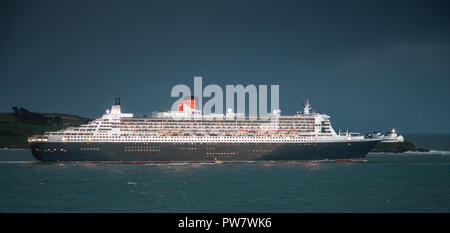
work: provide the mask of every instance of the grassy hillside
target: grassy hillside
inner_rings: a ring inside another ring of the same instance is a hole
[[[38,134],[42,134],[47,131],[53,131],[72,126],[78,126],[82,124],[87,123],[90,119],[67,114],[51,113],[32,113],[27,111],[25,117],[17,113],[0,113],[0,147],[17,148],[28,147],[27,137]]]

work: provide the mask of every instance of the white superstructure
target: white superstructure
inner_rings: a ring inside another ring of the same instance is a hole
[[[49,132],[42,136],[36,136],[29,139],[31,141],[66,142],[101,142],[116,143],[125,142],[148,143],[160,142],[177,143],[306,143],[356,141],[368,140],[364,136],[338,135],[331,126],[329,115],[311,112],[311,107],[308,100],[303,112],[290,116],[281,116],[280,110],[274,110],[272,114],[266,116],[250,117],[228,111],[225,115],[219,114],[203,115],[193,106],[180,105],[180,111],[174,111],[157,113],[152,117],[135,117],[130,113],[121,113],[120,100],[101,117],[78,127],[73,127],[54,132]]]
[[[383,136],[383,138],[381,142],[388,142],[386,143],[395,142],[404,142],[404,137],[400,135],[398,135],[395,129],[392,129],[390,132]]]

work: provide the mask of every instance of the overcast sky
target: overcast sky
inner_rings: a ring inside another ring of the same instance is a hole
[[[280,105],[282,114],[292,114],[300,110],[300,102],[308,98],[316,111],[331,115],[334,128],[365,132],[395,128],[402,132],[450,132],[450,1],[241,1],[100,1],[45,1],[15,1],[0,2],[0,111],[7,112],[14,106],[20,106],[36,112],[54,112],[71,113],[92,118],[100,116],[113,103],[115,97],[121,97],[122,110],[139,115],[168,110],[176,99],[170,97],[171,88],[178,83],[193,86],[193,76],[202,76],[204,85],[217,84],[224,87],[228,84],[280,85]]]

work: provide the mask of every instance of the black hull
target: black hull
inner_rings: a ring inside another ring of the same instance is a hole
[[[225,162],[252,161],[304,161],[327,160],[347,160],[364,158],[367,154],[379,141],[365,141],[363,142],[306,143],[192,143],[65,143],[35,142],[31,143],[31,149],[34,156],[38,160],[47,162],[66,161],[114,162],[210,162],[221,161]]]

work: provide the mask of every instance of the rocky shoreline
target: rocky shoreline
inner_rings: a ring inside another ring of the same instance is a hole
[[[389,142],[391,143],[382,142],[378,143],[370,152],[380,152],[397,153],[401,153],[409,151],[414,152],[429,152],[430,150],[422,148],[418,148],[412,143],[408,141],[403,141],[405,142]]]

